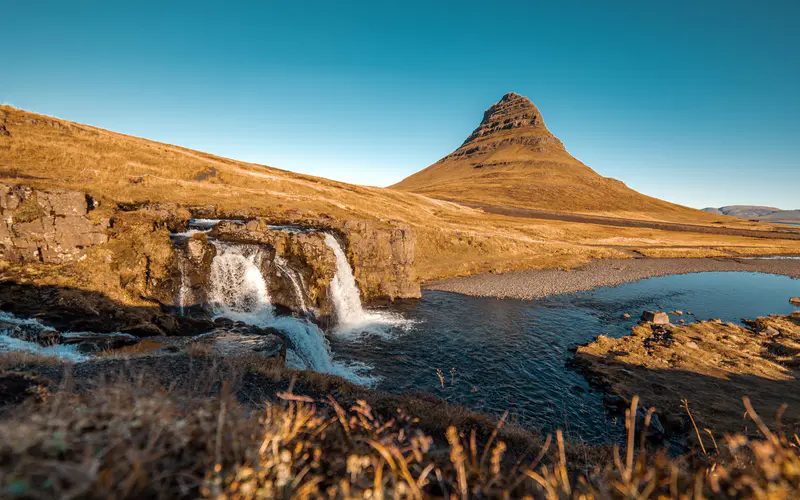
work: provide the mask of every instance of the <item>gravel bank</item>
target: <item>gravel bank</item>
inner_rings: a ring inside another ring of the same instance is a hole
[[[732,272],[737,271],[756,272],[789,276],[800,279],[800,259],[732,259],[696,258],[674,259],[620,259],[596,260],[580,268],[568,271],[553,269],[511,272],[500,274],[482,274],[466,277],[429,282],[424,285],[424,289],[454,292],[474,296],[526,299],[537,299],[545,296],[583,291],[603,286],[613,286],[652,277],[703,272]]]

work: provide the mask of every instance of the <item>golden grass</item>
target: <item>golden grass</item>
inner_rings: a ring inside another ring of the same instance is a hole
[[[109,216],[115,203],[148,201],[199,205],[214,204],[224,213],[234,216],[260,215],[274,218],[310,219],[328,216],[338,221],[357,218],[398,220],[409,224],[418,236],[414,271],[417,279],[429,280],[486,271],[537,269],[548,267],[576,267],[593,258],[618,257],[633,248],[690,247],[707,248],[710,256],[718,248],[759,247],[774,249],[775,253],[800,253],[800,242],[612,227],[580,223],[515,218],[493,214],[407,192],[347,184],[238,161],[23,111],[5,105],[0,108],[11,137],[0,137],[0,175],[9,182],[84,190],[100,201],[100,209],[93,214]],[[754,225],[719,216],[724,225],[750,227]],[[87,267],[100,265],[107,255],[98,255],[84,262]],[[115,295],[113,283],[92,284]],[[625,237],[624,243],[603,243],[604,239]],[[217,175],[203,177],[213,168]],[[640,214],[647,219],[654,215]]]
[[[0,415],[0,487],[5,498],[324,498],[513,498],[580,499],[699,498],[730,496],[741,498],[794,498],[800,491],[800,462],[797,437],[771,432],[745,399],[745,412],[761,433],[760,439],[731,434],[703,454],[677,458],[645,446],[644,434],[651,415],[637,425],[637,398],[626,412],[627,438],[624,448],[590,455],[595,464],[588,467],[572,463],[569,443],[559,431],[520,453],[513,453],[515,434],[504,434],[502,420],[486,435],[468,427],[448,426],[442,436],[432,436],[419,428],[425,419],[405,411],[379,412],[364,400],[345,407],[330,397],[310,397],[287,390],[258,411],[236,402],[228,384],[215,398],[152,386],[141,377],[128,381],[107,382],[80,394],[65,387]]]

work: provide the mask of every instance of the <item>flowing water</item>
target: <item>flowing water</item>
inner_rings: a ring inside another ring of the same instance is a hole
[[[556,296],[534,301],[471,297],[447,292],[425,291],[421,301],[395,305],[393,311],[416,323],[411,329],[396,328],[383,335],[362,336],[356,340],[334,335],[331,349],[343,359],[358,360],[374,367],[372,374],[380,378],[377,388],[393,392],[424,391],[467,406],[499,415],[506,411],[527,425],[550,430],[564,428],[574,437],[596,442],[615,441],[620,435],[620,427],[604,411],[601,394],[590,389],[583,377],[565,367],[570,348],[593,340],[599,333],[617,337],[629,334],[642,311],[662,307],[668,312],[675,309],[695,313],[699,319],[719,318],[737,323],[742,319],[773,313],[785,314],[797,309],[789,304],[788,297],[800,295],[800,281],[786,277],[751,273],[702,273],[655,278],[576,294]],[[691,315],[679,317],[692,322]],[[628,312],[633,318],[622,318]]]
[[[340,375],[358,384],[371,385],[376,380],[367,373],[371,368],[358,359],[345,363],[333,360],[328,341],[322,331],[312,322],[287,316],[275,316],[264,275],[267,253],[259,245],[238,244],[214,241],[217,253],[212,262],[208,300],[216,317],[223,317],[261,327],[271,327],[283,331],[292,342],[292,348],[287,355],[287,363],[296,368],[307,368],[315,371]]]
[[[341,337],[357,338],[365,335],[376,334],[385,334],[391,329],[408,329],[413,323],[399,314],[385,311],[366,310],[362,305],[360,294],[353,273],[346,255],[340,244],[333,235],[325,233],[325,242],[334,253],[337,262],[336,273],[330,287],[337,319],[336,334]]]

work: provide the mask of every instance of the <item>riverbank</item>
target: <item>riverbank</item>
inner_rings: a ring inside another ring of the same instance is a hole
[[[661,421],[670,433],[688,437],[692,446],[712,446],[711,440],[723,441],[725,433],[738,432],[747,434],[758,432],[753,423],[743,418],[742,401],[747,398],[765,422],[779,422],[780,430],[790,436],[800,431],[800,360],[797,355],[800,348],[800,311],[784,316],[772,315],[744,321],[745,326],[714,320],[682,325],[642,323],[634,327],[631,335],[615,338],[601,335],[592,342],[578,347],[570,365],[585,376],[592,386],[605,392],[606,405],[626,408],[637,394],[643,407],[654,407]],[[693,431],[693,422],[706,432],[699,436]],[[673,314],[673,320],[683,315]]]
[[[800,259],[740,258],[676,258],[646,259],[617,259],[595,260],[584,266],[572,270],[554,269],[509,272],[500,274],[486,273],[425,283],[423,289],[452,292],[472,296],[522,299],[527,300],[542,298],[551,295],[579,292],[605,286],[614,286],[653,277],[704,272],[753,272],[782,275],[800,279]]]

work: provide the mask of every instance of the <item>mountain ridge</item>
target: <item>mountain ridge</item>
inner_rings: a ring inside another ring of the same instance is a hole
[[[715,208],[711,206],[702,210],[717,215],[725,215],[745,219],[757,219],[761,221],[774,222],[800,223],[800,209],[789,210],[785,210],[774,207],[750,205],[732,205]]]

